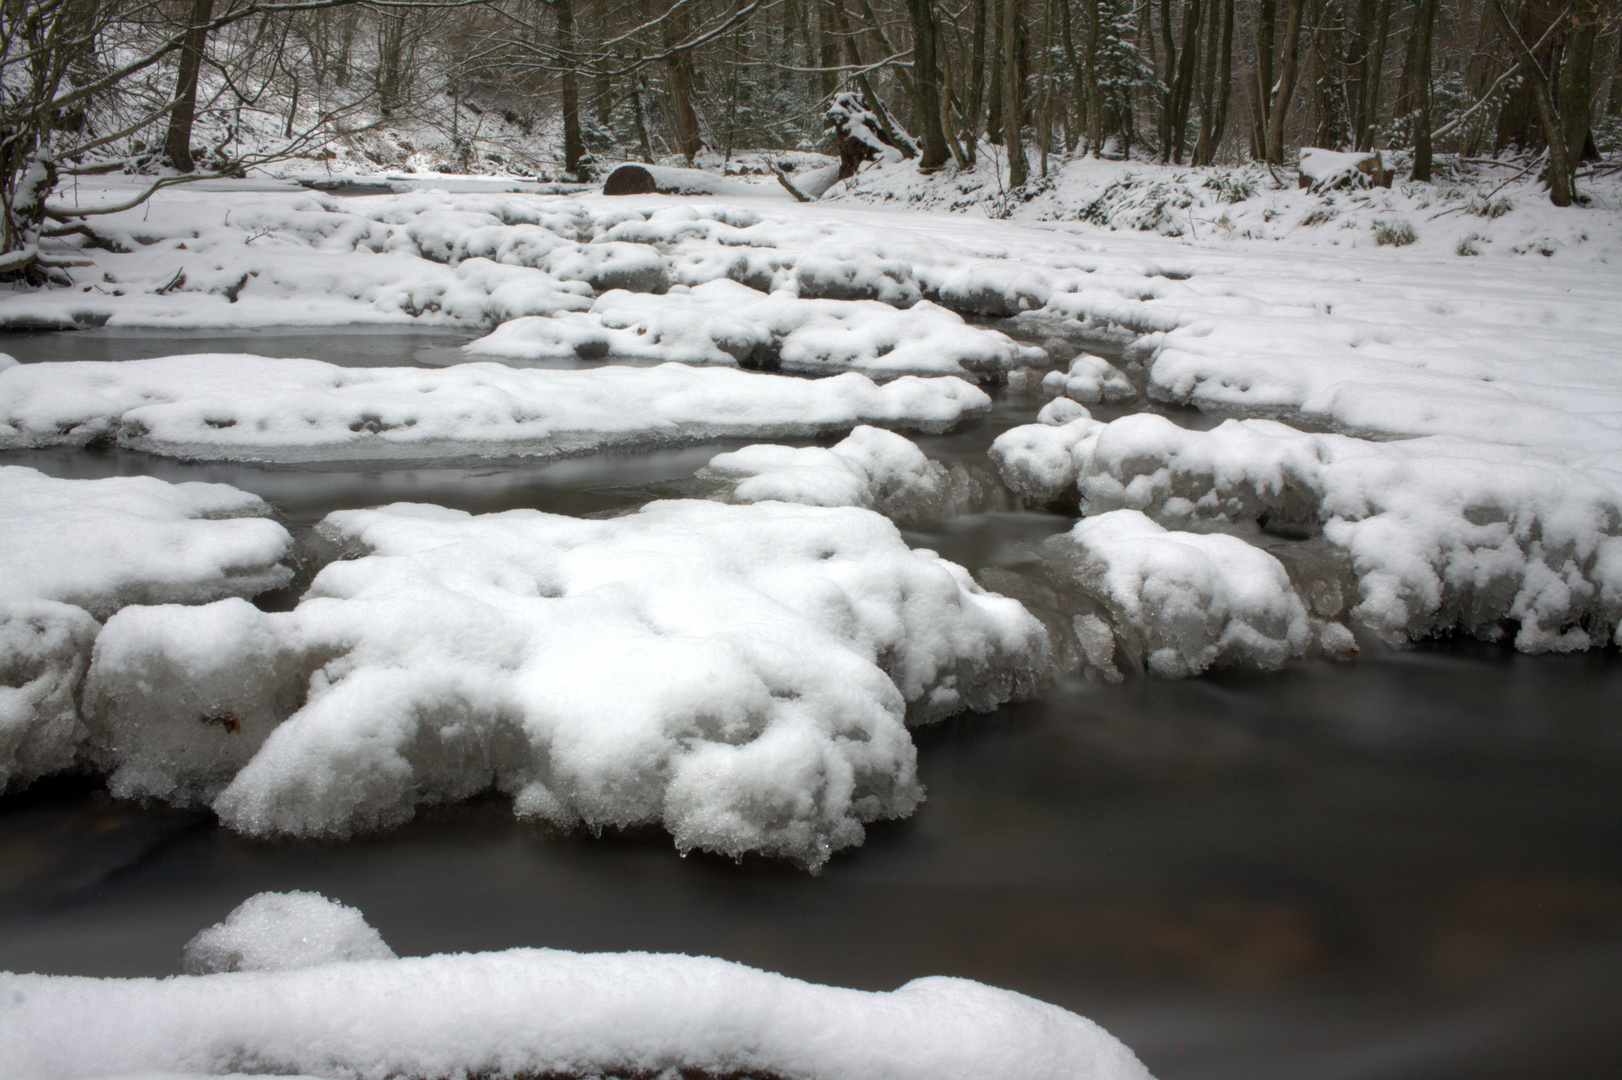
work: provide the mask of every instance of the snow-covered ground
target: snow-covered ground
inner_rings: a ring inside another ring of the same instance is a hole
[[[1148,1080],[1148,1072],[1130,1050],[1096,1024],[1056,1006],[963,979],[921,978],[885,994],[817,985],[711,958],[640,953],[584,954],[538,949],[397,959],[358,912],[312,893],[258,894],[186,946],[187,975],[162,980],[0,975],[7,1022],[0,1026],[0,1057],[16,1080],[61,1080],[121,1076],[199,1077],[251,1073],[291,1076],[769,1076],[792,1080],[1000,1080]]]
[[[842,434],[862,424],[936,432],[987,412],[991,399],[962,379],[894,377],[904,372],[954,373],[1056,396],[1035,422],[1003,434],[990,455],[1006,486],[1034,506],[1079,507],[1088,519],[1046,549],[1046,632],[928,552],[910,552],[877,511],[905,522],[982,508],[1005,496],[960,463],[933,462],[901,437],[862,430],[830,449],[757,446],[717,457],[694,483],[719,502],[657,504],[614,524],[554,518],[465,518],[429,507],[333,516],[334,535],[366,539],[367,557],[330,566],[296,612],[266,615],[243,602],[127,609],[109,619],[90,679],[91,758],[126,793],[205,801],[250,832],[337,832],[397,820],[417,804],[500,786],[528,813],[567,823],[662,822],[683,846],[778,852],[814,865],[876,817],[907,812],[917,799],[902,713],[925,719],[1025,692],[1052,656],[1105,676],[1137,663],[1171,676],[1222,663],[1273,666],[1300,655],[1351,656],[1355,635],[1393,642],[1455,630],[1541,652],[1622,644],[1622,182],[1585,181],[1595,204],[1558,211],[1501,169],[1395,189],[1297,189],[1288,173],[1170,169],[1090,160],[1068,164],[1027,202],[953,201],[976,178],[876,167],[830,202],[800,205],[770,182],[723,198],[418,190],[340,199],[259,180],[167,191],[140,209],[92,220],[102,243],[70,287],[0,293],[0,325],[180,326],[425,322],[489,330],[467,353],[583,370],[525,370],[481,361],[432,372],[214,356],[103,364],[20,365],[0,371],[0,437],[11,447],[105,442],[154,453],[281,462],[540,455],[719,438]],[[548,656],[552,606],[589,628],[560,648],[634,632],[673,651],[668,685]],[[602,594],[548,591],[575,533],[599,538]],[[503,628],[499,643],[446,629],[474,566],[480,619]],[[712,599],[660,622],[684,578],[712,580]],[[542,704],[559,663],[579,684],[567,707]],[[844,373],[813,380],[731,369],[732,365]],[[376,707],[325,720],[325,703],[354,696]],[[362,690],[419,652],[421,663],[385,690]],[[715,675],[679,702],[683,665]],[[848,659],[804,668],[804,641]],[[574,710],[625,718],[623,727],[570,722]],[[1073,348],[1084,338],[1114,345],[1115,363]],[[154,718],[126,730],[114,699]],[[398,605],[398,633],[364,612]],[[780,586],[817,599],[787,614]],[[113,183],[76,194],[91,203],[119,197]],[[693,568],[658,575],[679,548]],[[654,369],[614,362],[679,359]]]

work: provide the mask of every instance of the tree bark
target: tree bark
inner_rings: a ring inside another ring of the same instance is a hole
[[[1494,13],[1499,20],[1505,37],[1521,63],[1525,80],[1548,147],[1549,162],[1545,177],[1550,189],[1551,202],[1560,207],[1570,206],[1573,200],[1572,182],[1575,164],[1568,159],[1564,130],[1554,99],[1549,79],[1532,48],[1511,21],[1500,0],[1491,0]]]
[[[1022,187],[1028,179],[1028,166],[1022,142],[1021,117],[1023,102],[1023,90],[1020,67],[1020,39],[1022,35],[1021,0],[1002,0],[1002,17],[998,43],[1001,52],[1002,72],[1002,133],[1008,159],[1010,187]]]
[[[1432,171],[1432,123],[1431,110],[1432,42],[1439,0],[1420,0],[1416,16],[1416,32],[1419,36],[1417,52],[1417,65],[1414,91],[1416,98],[1418,119],[1415,134],[1415,154],[1411,178],[1417,181],[1430,181]]]
[[[1280,71],[1276,91],[1273,95],[1268,113],[1267,128],[1266,159],[1270,164],[1282,164],[1285,129],[1293,102],[1299,62],[1299,40],[1304,4],[1303,0],[1288,0],[1287,22],[1283,43]]]
[[[213,0],[193,0],[189,24],[180,50],[173,107],[170,113],[165,142],[165,151],[170,164],[181,173],[194,172],[190,144],[195,115],[198,77],[207,37],[206,25],[212,17]]]
[[[923,143],[919,166],[922,171],[932,171],[946,164],[948,153],[940,113],[940,75],[936,52],[938,34],[932,0],[906,0],[913,36],[913,66],[912,79],[915,90],[915,107],[922,130]]]
[[[564,143],[565,171],[580,182],[588,178],[582,174],[585,154],[581,130],[574,21],[573,0],[553,0],[555,11],[555,45],[561,68],[560,85]]]

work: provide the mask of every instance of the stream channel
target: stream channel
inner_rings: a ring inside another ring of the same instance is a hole
[[[1130,675],[1120,685],[1064,680],[1036,700],[914,731],[928,800],[910,820],[880,823],[817,876],[765,859],[680,858],[662,830],[561,835],[517,821],[498,798],[424,811],[402,829],[345,842],[255,842],[218,828],[210,814],[116,802],[88,778],[57,779],[0,799],[0,970],[104,976],[172,975],[185,941],[258,890],[311,889],[360,908],[400,955],[542,946],[588,951],[653,950],[717,956],[815,981],[886,990],[920,975],[958,975],[1030,994],[1088,1015],[1127,1043],[1162,1080],[1622,1076],[1622,659],[1615,648],[1572,656],[1523,656],[1504,646],[1443,639],[1400,652],[1367,647],[1353,663],[1302,662],[1276,673],[1226,671],[1179,682]],[[0,459],[66,478],[132,474],[229,483],[265,497],[297,536],[331,510],[411,499],[484,512],[523,506],[574,515],[617,511],[670,493],[731,441],[673,450],[477,468],[322,470],[183,463],[114,450],[5,452]],[[0,349],[22,360],[120,359],[188,352],[248,352],[362,365],[446,364],[468,333],[346,328],[290,331],[95,331],[0,336]],[[1035,543],[1073,523],[1060,515],[1008,510],[935,522],[906,536],[973,569],[1030,565]],[[992,416],[919,443],[933,458],[979,463],[996,433],[1032,419],[1041,399],[1002,392]],[[298,588],[260,602],[290,607]]]

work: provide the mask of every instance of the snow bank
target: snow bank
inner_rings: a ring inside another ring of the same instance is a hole
[[[1577,470],[1529,455],[1521,448],[1441,436],[1389,442],[1307,433],[1267,420],[1228,421],[1205,433],[1180,428],[1160,416],[1140,414],[1103,425],[1085,418],[1060,427],[1036,425],[1013,429],[994,444],[992,455],[1009,486],[1035,501],[1050,501],[1064,482],[1074,485],[1086,515],[1124,508],[1142,511],[1163,525],[1211,529],[1260,527],[1282,536],[1318,536],[1344,554],[1346,581],[1319,580],[1313,612],[1328,620],[1347,616],[1356,624],[1394,643],[1454,628],[1493,641],[1515,625],[1515,645],[1524,651],[1573,650],[1622,638],[1622,495]]]
[[[997,497],[996,482],[975,475],[961,465],[949,467],[931,460],[910,440],[889,431],[863,426],[832,448],[755,445],[714,457],[698,475],[701,480],[719,480],[727,485],[721,497],[739,503],[778,501],[817,506],[851,506],[873,509],[904,525],[982,510]]]
[[[1083,519],[1064,537],[1048,543],[1050,558],[1064,568],[1071,584],[1105,604],[1124,644],[1153,674],[1168,677],[1196,675],[1217,663],[1275,669],[1304,654],[1315,638],[1307,610],[1293,588],[1285,566],[1262,550],[1234,536],[1167,531],[1136,510],[1118,510]]]
[[[231,912],[225,920],[196,934],[183,948],[181,968],[189,976],[241,971],[290,971],[344,962],[395,959],[395,955],[360,911],[311,892],[295,891],[286,893],[264,892],[249,898]]]
[[[491,334],[464,347],[468,354],[527,360],[609,355],[697,364],[721,364],[812,373],[853,370],[886,377],[912,373],[994,378],[1016,366],[1046,360],[1042,350],[1017,344],[998,331],[967,325],[959,315],[924,300],[902,310],[875,299],[803,299],[785,291],[767,295],[730,279],[720,278],[691,287],[677,286],[664,296],[612,291],[596,300],[588,317],[530,318],[504,324]]]
[[[57,1080],[159,1073],[216,1076],[245,1072],[331,1077],[448,1076],[761,1076],[798,1080],[1146,1080],[1149,1074],[1128,1048],[1092,1022],[1048,1003],[962,979],[923,977],[885,994],[812,984],[717,959],[644,953],[588,954],[517,948],[506,952],[333,962],[290,970],[257,970],[157,979],[99,979],[6,974],[0,977],[8,1020],[0,1029],[0,1052],[15,1080]],[[232,913],[281,899],[263,893]]]
[[[171,602],[198,603],[225,597],[251,596],[287,584],[293,573],[283,562],[293,546],[286,529],[265,517],[272,511],[257,497],[222,484],[169,484],[149,476],[63,481],[24,467],[0,466],[0,508],[6,521],[0,531],[0,791],[70,767],[85,736],[78,709],[79,691],[99,627],[98,621],[126,604]]]
[[[899,379],[883,387],[855,373],[814,381],[670,364],[650,369],[610,367],[592,371],[517,370],[497,364],[467,364],[445,370],[345,368],[309,360],[282,360],[240,355],[191,355],[138,361],[30,364],[0,371],[0,448],[113,441],[122,446],[170,456],[253,461],[393,460],[461,455],[560,456],[619,446],[670,444],[747,435],[808,435],[868,422],[940,431],[990,407],[985,394],[959,379]]]
[[[339,835],[407,820],[418,803],[460,799],[494,787],[512,796],[516,813],[571,827],[661,823],[681,846],[739,855],[754,850],[818,866],[835,850],[862,841],[864,822],[911,813],[920,796],[906,722],[930,722],[964,709],[984,711],[1033,689],[1047,659],[1043,629],[1017,602],[983,592],[962,568],[906,546],[893,525],[870,511],[764,504],[747,508],[701,501],[656,503],[617,520],[587,521],[521,510],[483,516],[412,504],[331,514],[320,528],[368,555],[327,565],[294,612],[264,613],[245,603],[124,609],[103,628],[85,693],[96,758],[116,795],[209,802],[227,824],[252,834]]]

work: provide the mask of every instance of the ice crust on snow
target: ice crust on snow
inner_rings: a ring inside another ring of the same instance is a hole
[[[938,432],[990,408],[986,394],[958,378],[899,378],[882,387],[855,372],[815,381],[667,363],[655,368],[608,367],[592,371],[518,370],[495,363],[467,364],[444,370],[340,367],[316,361],[201,354],[147,360],[29,364],[0,371],[0,449],[112,440],[123,447],[179,457],[270,462],[404,459],[455,456],[562,456],[621,446],[674,444],[742,435],[810,435],[872,422]]]
[[[817,867],[835,850],[862,841],[864,822],[910,813],[920,796],[907,726],[1029,694],[1047,665],[1045,631],[1017,602],[981,590],[963,569],[925,551],[910,551],[890,522],[866,509],[663,502],[614,520],[580,520],[525,510],[479,516],[415,504],[330,514],[321,529],[367,555],[327,565],[294,612],[265,613],[243,602],[124,609],[103,627],[85,693],[94,756],[115,795],[210,803],[224,822],[249,834],[341,835],[405,821],[420,803],[461,799],[494,787],[512,796],[516,813],[571,827],[662,823],[681,848],[784,856]]]
[[[1207,530],[1262,527],[1289,535],[1317,535],[1344,555],[1344,573],[1318,579],[1313,611],[1324,619],[1342,617],[1393,643],[1454,628],[1493,641],[1516,623],[1515,646],[1526,651],[1569,651],[1622,638],[1622,497],[1575,469],[1530,457],[1518,448],[1440,436],[1388,442],[1303,432],[1272,420],[1228,421],[1204,433],[1180,428],[1162,417],[1139,413],[1104,425],[1085,417],[1061,426],[1027,425],[1000,436],[991,453],[1007,484],[1033,502],[1052,502],[1073,490],[1085,515],[1126,508],[1141,511],[1165,527]]]
[[[152,477],[119,477],[91,480],[61,480],[21,466],[0,466],[0,659],[0,791],[70,767],[86,734],[77,709],[80,689],[101,620],[129,603],[200,603],[224,597],[246,597],[286,585],[293,575],[285,561],[294,546],[287,530],[267,517],[271,509],[258,497],[222,484],[196,483],[170,484]]]
[[[1018,365],[1045,360],[1041,349],[1019,345],[998,331],[967,325],[959,315],[924,300],[901,310],[877,299],[806,299],[785,291],[766,295],[748,286],[723,278],[658,295],[613,291],[598,298],[588,315],[514,320],[464,347],[469,354],[520,360],[613,356],[818,373],[854,370],[874,375],[924,374],[995,377]]]
[[[1136,510],[1117,510],[1082,519],[1069,533],[1048,543],[1051,560],[1063,568],[1074,585],[1105,603],[1125,645],[1154,674],[1167,677],[1193,676],[1218,663],[1273,669],[1305,654],[1315,637],[1306,608],[1292,586],[1287,570],[1275,557],[1235,536],[1168,531]]]
[[[950,467],[929,459],[915,443],[895,433],[863,425],[844,440],[830,448],[756,445],[715,456],[698,475],[701,480],[718,480],[726,484],[722,497],[736,503],[779,501],[818,506],[851,506],[872,509],[903,525],[982,510],[997,499],[1000,489],[992,479],[976,475],[960,465]]]
[[[189,976],[244,971],[288,971],[350,961],[391,960],[396,956],[360,911],[309,891],[259,893],[240,904],[222,921],[198,933],[183,947],[180,969]]]
[[[1031,998],[959,978],[923,977],[887,993],[817,985],[711,958],[640,953],[584,954],[542,949],[395,959],[358,912],[309,893],[259,894],[194,941],[240,939],[246,925],[259,924],[247,948],[270,963],[234,971],[151,980],[0,974],[8,1021],[0,1027],[0,1056],[16,1080],[75,1080],[82,1077],[152,1075],[221,1076],[244,1072],[340,1077],[501,1075],[762,1075],[794,1080],[1149,1080],[1149,1073],[1129,1049],[1090,1020]],[[290,945],[292,934],[354,936],[348,949]]]

